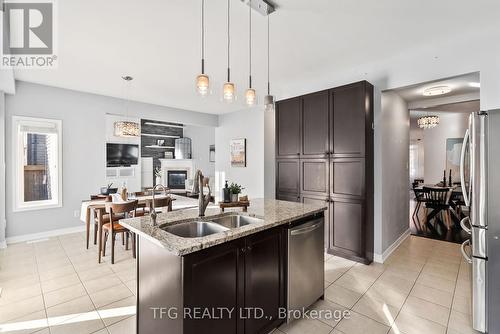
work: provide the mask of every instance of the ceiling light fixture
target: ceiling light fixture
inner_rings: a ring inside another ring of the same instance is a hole
[[[224,83],[223,88],[223,101],[230,103],[234,102],[235,96],[235,85],[231,82],[230,77],[230,0],[228,0],[227,3],[227,82]]]
[[[469,85],[470,87],[479,88],[480,88],[480,83],[478,82],[470,82]]]
[[[265,95],[264,99],[264,103],[265,111],[271,112],[274,111],[274,106],[275,104],[274,97],[270,92],[270,28],[269,15],[268,13],[267,20],[267,95]]]
[[[432,115],[430,116],[425,116],[418,118],[417,123],[418,126],[423,129],[428,129],[436,127],[438,125],[439,125],[440,120],[438,116]]]
[[[209,91],[209,76],[205,74],[205,0],[201,0],[202,4],[201,13],[201,74],[197,76],[196,81],[196,88],[197,92],[200,96],[204,96],[208,95]]]
[[[436,96],[443,95],[448,93],[452,91],[451,87],[444,85],[440,85],[442,86],[436,86],[428,88],[423,91],[423,95],[426,96]]]
[[[254,106],[257,102],[256,90],[252,88],[252,5],[251,7],[252,0],[250,0],[249,7],[249,88],[246,90],[245,95],[246,104],[249,106]]]
[[[140,128],[139,123],[133,121],[127,120],[122,121],[114,122],[114,135],[118,137],[136,137],[140,136]],[[125,76],[121,78],[126,82],[127,86],[130,86],[130,84],[133,79],[131,76]],[[129,99],[127,96],[125,103],[125,114],[128,118]],[[126,87],[128,91],[130,87]]]

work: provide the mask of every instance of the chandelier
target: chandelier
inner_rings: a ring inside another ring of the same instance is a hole
[[[423,129],[428,129],[436,127],[439,123],[440,120],[438,116],[425,116],[418,118],[417,123],[418,126]]]
[[[131,121],[118,121],[114,123],[114,135],[118,137],[140,137],[140,128],[139,123]],[[130,82],[134,79],[130,76],[123,76],[122,78],[128,86]],[[129,100],[127,97],[125,104],[126,104],[125,109],[125,113],[128,117],[128,108]]]

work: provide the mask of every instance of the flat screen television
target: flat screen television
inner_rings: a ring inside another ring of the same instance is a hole
[[[106,158],[107,163],[107,167],[115,167],[136,165],[138,164],[139,154],[139,145],[133,144],[127,144],[107,143]]]

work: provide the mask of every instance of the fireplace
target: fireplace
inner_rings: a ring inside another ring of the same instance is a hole
[[[167,187],[171,189],[185,189],[187,176],[187,171],[185,170],[168,170],[167,173]]]

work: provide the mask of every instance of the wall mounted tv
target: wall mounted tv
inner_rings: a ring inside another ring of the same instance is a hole
[[[139,145],[133,144],[127,144],[107,143],[106,155],[107,167],[116,167],[136,165],[138,164],[139,154]]]

